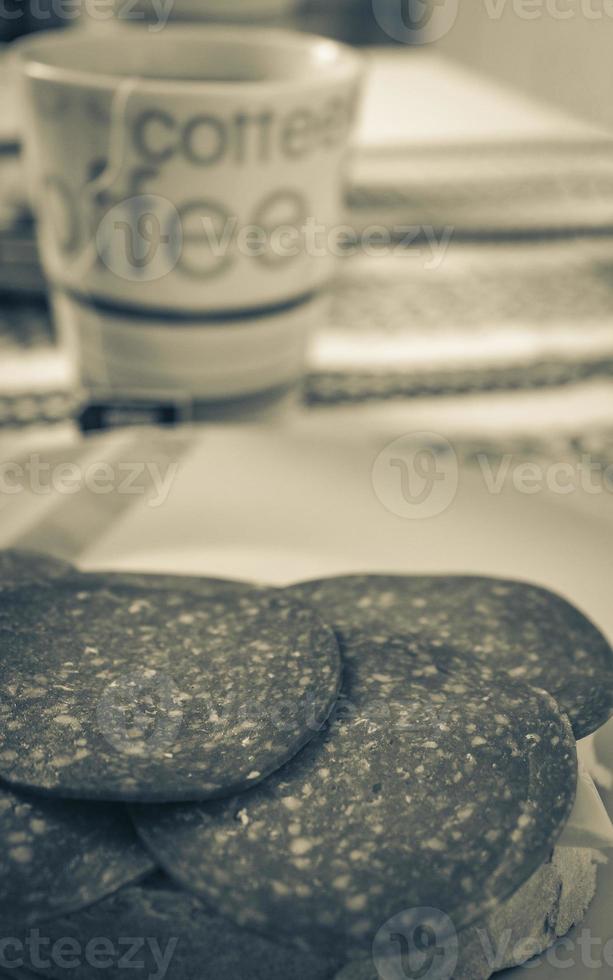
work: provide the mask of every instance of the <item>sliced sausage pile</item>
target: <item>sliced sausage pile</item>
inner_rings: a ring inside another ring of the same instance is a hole
[[[484,579],[357,577],[307,583],[282,591],[217,580],[99,573],[87,575],[49,559],[11,551],[0,558],[0,940],[36,926],[47,939],[135,935],[174,938],[172,980],[328,980],[350,959],[366,955],[383,923],[401,913],[410,929],[412,910],[429,909],[461,931],[507,900],[547,859],[571,812],[576,784],[575,736],[594,729],[613,708],[613,653],[593,625],[561,599],[533,587]],[[83,961],[70,970],[75,980],[93,980],[101,970]],[[103,975],[133,980],[139,973],[117,962]],[[33,972],[58,980],[66,973],[52,962]]]

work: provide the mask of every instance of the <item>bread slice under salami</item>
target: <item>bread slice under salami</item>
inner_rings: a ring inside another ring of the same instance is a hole
[[[225,595],[207,599],[192,592],[57,581],[52,587],[31,586],[5,593],[0,609],[0,634],[4,640],[0,668],[0,709],[5,723],[0,730],[0,775],[12,785],[62,797],[130,801],[198,800],[224,795],[254,785],[293,756],[315,734],[335,702],[341,677],[337,639],[312,610],[275,591]]]
[[[484,661],[552,694],[570,718],[577,739],[592,733],[608,719],[613,709],[613,651],[599,630],[574,606],[546,589],[521,582],[471,576],[420,576],[356,575],[306,582],[292,587],[287,591],[299,600],[310,603],[341,637],[352,631],[384,632],[450,646],[457,652]]]
[[[519,890],[515,895],[481,923],[459,935],[450,956],[444,964],[442,973],[449,980],[453,967],[453,980],[488,980],[495,973],[518,966],[544,952],[575,925],[580,924],[596,892],[598,854],[589,849],[556,847],[552,855]],[[333,980],[382,980],[373,957],[346,965]],[[397,937],[390,937],[390,950],[393,954],[387,969],[390,977],[403,977],[402,970],[398,960],[401,950]],[[414,961],[416,973],[423,967],[425,977],[436,977],[436,964],[429,972],[426,968],[437,948],[426,951]],[[439,962],[446,957],[445,943],[438,947]]]
[[[568,724],[549,695],[507,680],[497,686],[486,664],[477,670],[449,652],[381,637],[345,644],[342,702],[324,731],[285,767],[248,793],[202,806],[133,807],[137,829],[154,856],[174,880],[241,925],[290,942],[299,940],[315,950],[340,957],[369,947],[381,922],[401,909],[433,908],[451,917],[455,929],[463,929],[514,893],[546,859],[568,818],[576,788],[576,746]]]

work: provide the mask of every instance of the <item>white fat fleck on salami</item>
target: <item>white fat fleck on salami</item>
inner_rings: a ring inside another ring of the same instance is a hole
[[[33,586],[5,593],[0,610],[0,774],[10,785],[75,798],[136,801],[202,800],[248,788],[282,765],[314,736],[334,705],[340,680],[338,641],[312,610],[270,589],[208,598],[189,591],[154,590],[122,585],[104,587],[76,581],[56,583],[53,588]]]
[[[577,739],[592,733],[606,721],[613,710],[613,651],[599,630],[580,612],[565,600],[545,589],[525,583],[480,577],[438,576],[389,576],[365,575],[340,577],[303,583],[285,590],[296,598],[311,604],[341,637],[349,631],[364,630],[424,639],[434,644],[452,645],[455,650],[507,671],[511,676],[549,691],[568,715]]]
[[[117,954],[101,958],[105,968],[95,958],[83,956],[69,971],[70,980],[128,980],[163,976],[161,962],[166,962],[166,976],[171,980],[330,980],[340,965],[338,961],[285,947],[240,928],[208,910],[193,896],[176,890],[162,875],[155,875],[141,884],[126,887],[93,906],[42,925],[39,930],[43,949],[51,950],[57,942],[75,940],[83,950],[90,948],[103,937]],[[45,976],[54,980],[66,980],[66,967],[49,957]],[[130,962],[127,955],[130,944],[126,937],[141,937],[136,953]],[[4,930],[0,922],[0,945],[5,935],[15,936],[15,930]]]
[[[0,550],[0,592],[30,583],[37,583],[41,584],[65,576],[75,574],[76,570],[68,563],[48,555],[33,551],[16,549]]]
[[[235,798],[198,806],[133,807],[137,829],[154,856],[181,886],[188,888],[238,924],[293,942],[298,937],[312,948],[340,957],[368,949],[381,923],[402,909],[430,907],[447,913],[458,930],[479,919],[487,909],[511,895],[548,856],[569,815],[576,789],[576,751],[570,725],[549,695],[504,677],[500,685],[488,665],[471,664],[447,651],[402,640],[353,636],[345,643],[343,692],[326,728],[302,752],[264,784]]]
[[[82,908],[149,873],[154,865],[137,838],[127,814],[122,807],[50,800],[14,792],[0,787],[0,922],[34,923]]]

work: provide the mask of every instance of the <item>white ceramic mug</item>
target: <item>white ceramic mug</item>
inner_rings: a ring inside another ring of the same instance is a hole
[[[341,216],[345,164],[361,81],[361,58],[350,49],[329,40],[290,32],[246,28],[170,26],[155,34],[128,27],[99,35],[74,30],[37,37],[22,44],[18,52],[28,173],[38,219],[42,260],[48,278],[55,290],[125,309],[198,315],[270,309],[312,294],[333,274],[336,250],[328,247]]]

